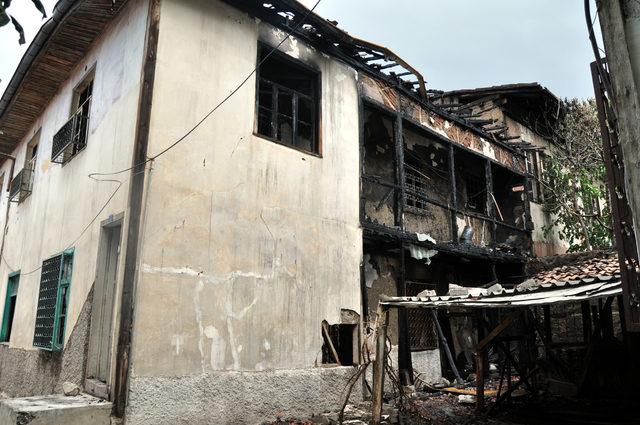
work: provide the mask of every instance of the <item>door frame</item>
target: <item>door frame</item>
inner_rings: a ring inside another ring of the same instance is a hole
[[[116,352],[119,315],[119,303],[124,273],[123,266],[124,258],[123,254],[125,240],[123,236],[125,227],[124,218],[124,211],[114,215],[110,215],[108,219],[102,221],[100,227],[100,233],[96,258],[96,264],[92,303],[96,301],[96,290],[99,285],[105,285],[106,271],[107,267],[105,254],[109,248],[109,239],[106,234],[119,227],[119,248],[115,286],[112,296],[111,324],[109,333],[110,339],[108,347],[108,369],[106,383],[89,377],[90,369],[92,353],[92,346],[91,342],[93,315],[94,309],[92,309],[89,325],[87,356],[87,364],[85,372],[85,391],[95,396],[108,400],[112,400],[115,375]]]

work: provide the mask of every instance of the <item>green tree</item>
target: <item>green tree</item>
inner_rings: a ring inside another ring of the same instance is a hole
[[[606,170],[603,156],[602,143],[596,106],[594,99],[584,100],[573,99],[563,101],[561,118],[553,126],[552,149],[545,162],[543,181],[545,189],[545,210],[552,216],[552,225],[544,228],[546,236],[557,230],[560,238],[569,242],[569,252],[587,251],[612,247],[612,235],[609,199],[606,183]]]
[[[6,26],[10,21],[19,35],[19,44],[25,44],[25,39],[24,32],[23,28],[15,17],[9,14],[7,11],[11,4],[12,0],[0,0],[0,27]],[[43,19],[47,17],[45,8],[44,7],[40,0],[31,0],[36,8],[42,13]]]

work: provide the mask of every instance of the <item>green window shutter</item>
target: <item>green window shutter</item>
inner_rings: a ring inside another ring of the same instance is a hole
[[[9,275],[2,318],[2,324],[0,330],[0,342],[8,342],[10,338],[14,315],[17,302],[17,295],[19,284],[19,272],[14,272]]]
[[[70,286],[73,257],[73,249],[45,260],[42,265],[40,286],[33,345],[38,348],[53,351],[61,351],[63,346]]]

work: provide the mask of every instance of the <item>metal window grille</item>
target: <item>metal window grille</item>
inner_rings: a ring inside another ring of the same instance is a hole
[[[53,137],[52,152],[52,162],[63,164],[68,161],[86,146],[89,118],[87,113],[88,109],[83,105],[77,111],[61,128]],[[91,102],[89,97],[84,103]]]
[[[60,254],[45,260],[42,265],[40,286],[33,345],[38,348],[53,351],[60,351],[63,346],[66,316],[68,301],[68,289],[70,284],[73,255],[73,251]]]
[[[19,203],[23,201],[30,195],[32,191],[33,179],[33,169],[29,167],[25,167],[14,177],[10,184],[9,199],[12,202],[17,202]]]
[[[407,314],[408,324],[408,328],[410,347],[412,351],[434,350],[438,348],[438,339],[433,318],[429,309],[408,309]],[[428,288],[427,286],[419,284],[407,282],[407,294],[416,295],[423,290]]]

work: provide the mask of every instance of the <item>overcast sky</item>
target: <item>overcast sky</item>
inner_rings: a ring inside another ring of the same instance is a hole
[[[422,72],[430,89],[458,89],[519,82],[539,82],[561,97],[591,98],[593,92],[589,69],[593,57],[588,40],[582,0],[322,0],[316,11],[324,17],[338,21],[341,28],[356,36],[386,46]],[[25,27],[27,44],[19,47],[16,34],[11,24],[0,29],[0,92],[4,90],[27,46],[43,22],[30,0],[14,0],[9,10]],[[48,12],[52,10],[55,0],[43,0]],[[301,0],[309,7],[317,0]]]

